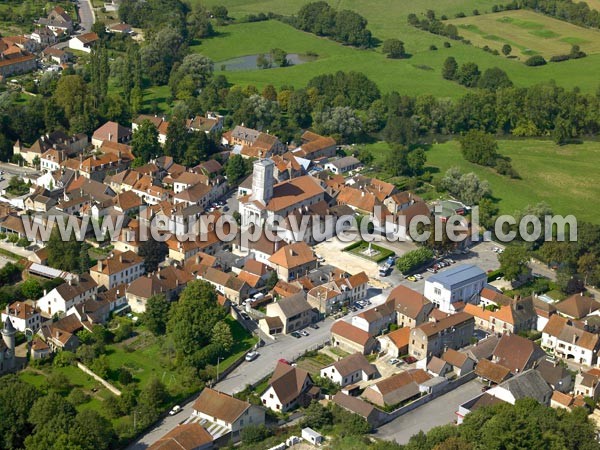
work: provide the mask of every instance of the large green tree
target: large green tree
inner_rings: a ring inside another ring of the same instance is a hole
[[[144,315],[144,323],[148,329],[150,331],[155,335],[161,335],[165,334],[167,327],[167,323],[169,319],[170,303],[168,302],[163,294],[158,294],[150,297],[146,304],[146,311]]]
[[[226,312],[217,301],[217,295],[214,289],[209,283],[201,281],[191,281],[183,291],[178,301],[171,306],[171,313],[167,327],[167,331],[172,337],[179,354],[190,361],[194,361],[194,355],[202,350],[202,347],[210,343],[213,330],[216,324],[225,318]]]
[[[512,281],[519,279],[521,276],[526,275],[529,271],[528,263],[530,258],[526,248],[520,245],[509,245],[498,257],[500,264],[500,269],[503,274],[505,279]]]
[[[144,120],[134,132],[132,138],[132,150],[138,165],[146,163],[151,159],[162,155],[162,149],[158,141],[158,132],[155,126],[148,120]]]

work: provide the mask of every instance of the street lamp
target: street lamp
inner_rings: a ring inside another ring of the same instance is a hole
[[[217,360],[217,367],[216,380],[215,384],[218,383],[219,379],[219,365],[220,361],[226,359],[223,357],[218,357]]]

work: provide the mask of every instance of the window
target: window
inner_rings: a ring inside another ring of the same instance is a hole
[[[434,288],[434,293],[437,295],[441,295],[441,289],[438,288]]]

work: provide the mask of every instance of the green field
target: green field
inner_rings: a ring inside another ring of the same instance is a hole
[[[498,198],[501,213],[511,214],[527,205],[544,201],[551,205],[555,213],[564,215],[573,214],[579,219],[595,223],[600,223],[594,207],[600,197],[600,186],[597,182],[600,177],[600,142],[586,142],[580,145],[572,145],[558,146],[550,141],[527,139],[529,140],[499,140],[499,149],[500,153],[511,158],[513,166],[523,178],[515,180],[497,174],[492,169],[479,166],[465,161],[462,156],[459,143],[455,141],[434,145],[427,152],[428,166],[437,169],[436,178],[441,177],[449,167],[458,166],[464,171],[474,172],[482,178],[489,181],[494,197]]]
[[[221,36],[205,40],[195,49],[214,59],[216,71],[220,67],[219,62],[230,58],[267,52],[275,46],[292,53],[305,53],[313,50],[321,56],[316,61],[289,68],[235,72],[226,72],[228,79],[234,83],[262,86],[270,83],[276,86],[289,85],[302,86],[313,76],[338,70],[355,70],[364,72],[376,82],[383,91],[396,90],[401,93],[413,95],[427,93],[442,97],[455,98],[466,92],[465,88],[442,79],[441,68],[447,56],[454,56],[459,63],[474,61],[483,69],[496,66],[505,70],[516,85],[525,86],[551,80],[562,86],[570,88],[578,85],[584,92],[595,92],[598,86],[598,73],[600,66],[600,53],[586,58],[533,68],[525,66],[522,62],[490,54],[473,45],[451,42],[452,48],[444,48],[445,38],[416,29],[407,24],[408,13],[422,14],[431,7],[440,16],[445,13],[452,19],[459,11],[471,16],[474,8],[482,14],[490,12],[493,5],[504,2],[489,0],[451,0],[447,1],[425,0],[417,3],[407,0],[341,0],[330,2],[338,9],[352,9],[365,16],[375,37],[381,40],[393,37],[401,39],[412,57],[402,61],[392,61],[384,58],[379,49],[366,51],[345,47],[322,38],[301,32],[276,21],[242,24],[218,28]],[[304,1],[280,0],[210,0],[203,3],[209,6],[223,4],[229,9],[230,17],[241,18],[250,13],[270,11],[286,15],[295,14]],[[571,42],[582,38],[566,33],[560,38],[568,50],[571,43],[579,43],[587,51],[582,42]],[[485,33],[498,39],[497,44],[504,39],[502,33]],[[429,50],[430,45],[436,45],[438,51]]]
[[[501,50],[502,46],[507,43],[513,47],[513,55],[519,56],[521,60],[527,59],[531,54],[540,54],[547,58],[561,54],[568,54],[573,44],[578,44],[587,54],[595,54],[600,53],[600,31],[579,27],[572,24],[526,10],[518,10],[469,17],[452,21],[459,29],[459,33],[478,47],[488,46],[493,49]]]
[[[219,73],[222,62],[236,57],[268,52],[277,47],[291,53],[305,54],[312,51],[319,56],[315,61],[284,68],[273,68],[264,70],[230,71],[221,72],[234,84],[254,84],[260,88],[267,84],[272,84],[277,87],[287,85],[304,86],[314,76],[339,70],[363,72],[377,83],[383,91],[397,90],[428,93],[443,97],[456,97],[465,93],[466,89],[443,79],[439,73],[425,67],[424,61],[387,59],[379,50],[361,50],[341,45],[330,40],[296,30],[292,27],[274,20],[264,22],[239,24],[216,28],[221,35],[204,41],[191,49],[209,57],[215,61],[215,70]]]

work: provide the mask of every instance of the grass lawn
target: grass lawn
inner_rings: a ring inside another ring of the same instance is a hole
[[[240,358],[258,342],[258,338],[255,336],[249,333],[243,328],[241,324],[230,316],[228,316],[226,321],[230,326],[234,342],[231,352],[232,354],[221,362],[219,366],[221,371],[226,369],[233,364],[236,360]]]
[[[369,243],[365,241],[361,241],[359,245],[355,247],[351,248],[347,248],[343,250],[363,258],[376,262],[380,262],[386,259],[390,256],[394,256],[394,252],[382,247],[375,244],[371,244],[371,250],[378,252],[374,255],[370,256],[364,253],[369,247]]]
[[[340,357],[343,358],[350,355],[351,354],[335,346],[332,346],[328,348],[331,352]]]
[[[219,35],[213,38],[203,40],[201,44],[193,46],[192,50],[202,53],[214,60],[216,72],[224,74],[234,84],[253,84],[260,88],[270,83],[277,87],[285,85],[304,86],[314,76],[339,70],[363,72],[377,83],[383,91],[400,90],[407,89],[414,93],[429,93],[443,97],[456,97],[466,92],[465,88],[443,79],[440,74],[423,66],[422,61],[388,59],[378,50],[362,50],[341,45],[330,40],[297,30],[290,26],[274,20],[264,22],[246,23],[217,28]],[[266,53],[277,46],[289,53],[305,54],[312,51],[319,56],[315,61],[284,68],[274,68],[263,70],[228,71],[220,72],[222,62],[236,57]]]
[[[312,375],[319,375],[321,369],[335,362],[331,357],[322,353],[318,353],[313,356],[306,356],[302,358],[297,361],[298,367],[308,371]]]
[[[600,11],[600,0],[584,0],[584,3],[587,3],[590,8],[593,9]]]
[[[576,26],[569,23],[527,10],[519,10],[474,16],[451,21],[459,28],[459,33],[479,47],[487,45],[493,49],[501,50],[502,46],[507,43],[513,47],[513,55],[518,55],[522,61],[533,54],[540,54],[547,58],[556,55],[569,53],[572,44],[579,44],[584,51],[589,54],[595,54],[600,53],[600,31]]]
[[[81,388],[90,398],[89,401],[77,406],[77,410],[94,410],[104,415],[104,410],[103,403],[106,398],[113,395],[99,383],[79,369],[75,366],[58,367],[48,366],[43,366],[38,369],[30,367],[19,373],[19,377],[24,381],[34,386],[39,389],[43,389],[48,375],[52,372],[57,372],[65,375],[73,387]],[[96,392],[91,390],[96,388]]]
[[[330,0],[336,9],[353,9],[368,19],[368,26],[377,39],[398,38],[402,40],[412,57],[406,60],[394,61],[384,58],[379,49],[364,51],[345,47],[322,38],[300,32],[275,21],[236,25],[218,28],[222,36],[205,40],[195,49],[216,60],[215,69],[219,69],[218,62],[234,57],[266,52],[276,46],[292,53],[304,53],[313,49],[320,55],[319,60],[289,68],[235,72],[226,72],[228,79],[234,83],[255,85],[261,87],[270,83],[276,86],[287,85],[303,86],[312,76],[337,70],[353,70],[362,71],[378,83],[383,91],[396,90],[401,93],[414,95],[428,93],[442,97],[456,98],[466,92],[464,88],[441,78],[441,70],[444,60],[449,56],[454,56],[460,64],[470,61],[476,62],[482,70],[496,66],[506,71],[516,85],[526,86],[554,79],[558,85],[571,88],[578,85],[584,92],[595,92],[598,84],[597,74],[600,67],[600,53],[586,58],[538,67],[528,67],[518,60],[492,55],[473,45],[451,42],[452,48],[444,48],[445,38],[409,26],[406,19],[409,13],[423,14],[432,8],[440,18],[443,13],[451,19],[460,11],[470,16],[475,8],[482,14],[490,13],[493,5],[507,2],[491,0],[424,0],[417,2],[406,0]],[[287,16],[296,13],[305,1],[287,0],[207,0],[205,6],[226,5],[231,17],[240,18],[250,13],[273,11]],[[558,33],[564,41],[558,44],[570,49],[569,39],[578,37],[572,33]],[[560,22],[566,29],[575,30],[587,36],[596,32]],[[540,20],[545,22],[547,17],[539,15]],[[583,44],[582,49],[588,52],[587,44]],[[434,44],[439,50],[429,50]],[[495,33],[501,40],[504,34]],[[592,45],[599,45],[597,38]],[[545,40],[538,36],[537,41]]]
[[[439,178],[452,166],[458,166],[464,171],[471,171],[490,182],[494,197],[498,198],[501,212],[511,214],[527,205],[543,201],[551,205],[555,213],[564,215],[574,214],[578,219],[596,223],[600,222],[594,206],[600,197],[600,186],[597,182],[600,177],[600,142],[588,142],[578,145],[558,146],[551,141],[527,139],[528,140],[499,140],[499,149],[500,153],[511,158],[513,167],[518,171],[522,179],[513,180],[497,174],[491,169],[475,165],[464,160],[460,151],[460,144],[456,141],[433,145],[427,152],[427,165],[440,171],[434,175]]]

